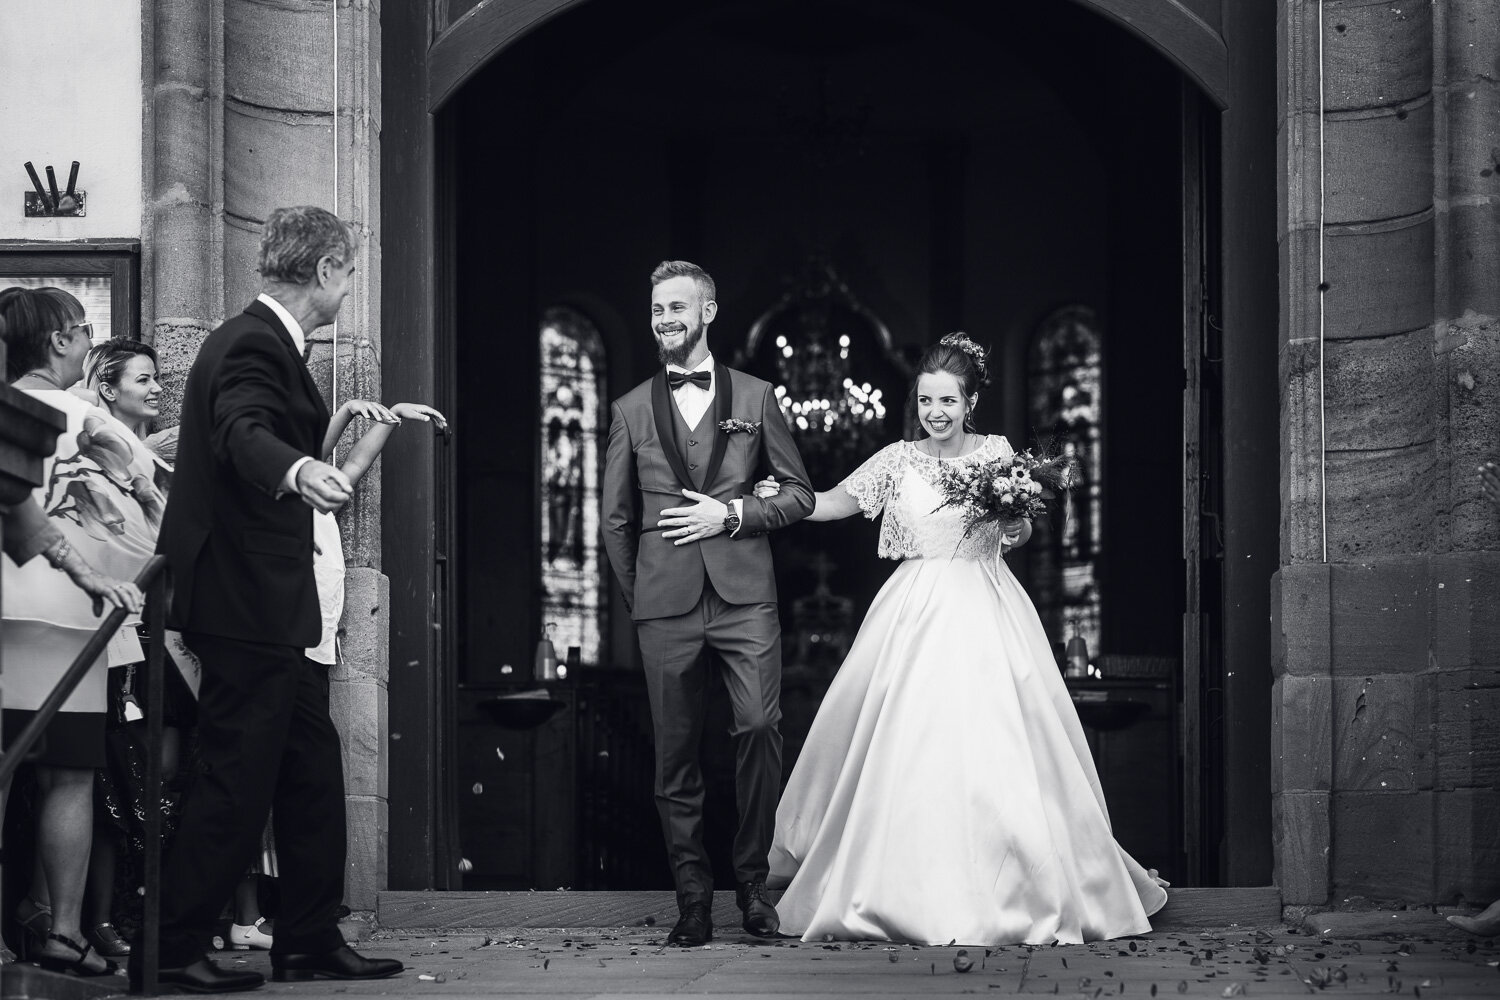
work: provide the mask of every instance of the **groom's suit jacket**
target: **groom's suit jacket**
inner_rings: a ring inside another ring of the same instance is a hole
[[[184,390],[176,469],[158,540],[158,551],[167,557],[174,586],[168,621],[173,628],[244,641],[303,647],[317,646],[321,635],[321,617],[313,572],[312,509],[296,494],[280,494],[282,479],[298,458],[318,455],[331,417],[288,331],[270,308],[256,301],[207,336],[191,369]]]
[[[719,364],[715,369],[715,397],[695,429],[686,427],[669,390],[664,370],[613,402],[602,499],[602,532],[604,545],[634,620],[674,617],[689,612],[702,596],[705,578],[730,605],[775,602],[776,591],[768,532],[807,517],[815,504],[805,470],[769,383]],[[693,505],[682,489],[706,494],[727,504],[742,498],[742,525],[735,537],[725,532],[699,542],[677,546],[656,526],[664,509]],[[782,484],[779,496],[763,500],[753,496],[753,484],[770,473]],[[719,424],[731,418],[759,425],[757,433],[724,431]]]

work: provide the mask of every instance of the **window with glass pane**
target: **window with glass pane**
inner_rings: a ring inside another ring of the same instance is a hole
[[[597,330],[587,318],[573,309],[558,306],[545,311],[540,329],[541,474],[540,478],[542,622],[556,625],[551,637],[561,657],[569,647],[579,647],[582,661],[591,665],[599,661],[601,626],[601,582],[599,542],[599,518],[601,402],[605,396],[603,344]]]
[[[1031,344],[1028,369],[1030,418],[1044,448],[1051,452],[1069,455],[1075,459],[1076,485],[1064,505],[1066,516],[1041,523],[1031,548],[1033,598],[1049,635],[1058,642],[1079,634],[1088,642],[1091,653],[1099,652],[1101,601],[1098,573],[1102,545],[1101,332],[1094,312],[1083,306],[1071,306],[1053,313],[1038,329]]]
[[[35,288],[52,286],[60,288],[76,297],[84,308],[86,321],[91,324],[95,343],[113,337],[140,338],[139,317],[139,247],[136,241],[105,241],[83,249],[73,244],[41,245],[0,241],[0,290],[10,287]]]

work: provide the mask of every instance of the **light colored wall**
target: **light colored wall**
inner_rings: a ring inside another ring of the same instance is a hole
[[[25,0],[0,0],[0,199],[0,239],[61,240],[138,237],[141,231],[142,145],[142,0],[53,0],[41,5]],[[60,189],[65,187],[70,164],[76,158],[81,164],[78,186],[88,193],[86,218],[23,218],[23,197],[32,187],[21,163],[32,160],[45,185],[45,165],[54,165]]]

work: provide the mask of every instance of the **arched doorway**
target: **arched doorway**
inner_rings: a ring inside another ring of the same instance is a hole
[[[664,256],[707,262],[720,279],[721,319],[713,335],[732,341],[779,292],[791,265],[810,252],[836,252],[841,270],[912,348],[951,328],[980,334],[1005,361],[992,428],[1015,434],[1026,425],[1025,343],[1039,322],[1060,305],[1085,301],[1108,317],[1107,370],[1129,391],[1109,422],[1114,439],[1138,443],[1116,453],[1118,481],[1147,469],[1179,506],[1165,521],[1169,552],[1202,536],[1182,515],[1182,456],[1219,431],[1212,395],[1185,420],[1181,373],[1205,344],[1184,326],[1215,309],[1201,248],[1214,242],[1206,206],[1218,184],[1213,98],[1223,99],[1217,36],[1174,4],[1135,36],[1089,9],[1097,4],[973,16],[962,4],[652,6],[575,4],[453,5],[430,56],[430,100],[441,103],[435,126],[437,364],[461,419],[492,421],[497,428],[530,426],[532,399],[487,362],[520,381],[537,368],[533,350],[513,332],[532,329],[547,303],[587,292],[629,317],[641,299],[642,273]],[[1123,527],[1137,512],[1118,505],[1110,591],[1122,595],[1102,641],[1110,650],[1178,658],[1176,736],[1164,745],[1189,748],[1168,767],[1174,864],[1186,882],[1222,880],[1213,817],[1223,811],[1194,788],[1217,766],[1213,726],[1205,727],[1200,706],[1223,668],[1216,656],[1218,592]],[[464,691],[447,704],[431,746],[485,743],[456,737],[475,701],[508,685],[495,669],[528,661],[540,622],[530,578],[535,460],[524,448],[494,447],[498,492],[476,501],[465,478],[477,466],[459,453],[451,550],[470,562],[449,577],[470,607],[446,609],[447,681]],[[461,813],[491,829],[498,818],[474,812],[473,788],[491,787],[449,753],[447,830],[428,828],[456,866],[463,838]],[[645,335],[628,323],[604,331],[618,391],[645,377],[653,364]],[[478,560],[468,541],[478,536],[465,511],[479,508],[514,531]],[[628,667],[634,650],[628,622],[606,623],[608,656]],[[1209,592],[1202,649],[1181,622]],[[475,563],[518,554],[520,568],[496,576]],[[476,631],[476,593],[490,627]],[[1183,47],[1175,67],[1157,53]]]

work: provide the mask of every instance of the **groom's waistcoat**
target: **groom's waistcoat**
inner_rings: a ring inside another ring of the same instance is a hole
[[[700,599],[708,582],[731,605],[776,601],[776,587],[767,531],[805,517],[812,507],[806,476],[768,383],[720,365],[714,399],[696,427],[688,428],[661,375],[647,381],[615,401],[604,485],[602,528],[605,546],[635,620],[670,617],[688,613]],[[695,504],[681,491],[690,489],[728,503],[744,497],[745,522],[736,538],[726,533],[677,547],[658,526],[663,510]],[[756,500],[752,487],[763,471],[772,471],[783,483],[783,494],[770,501]],[[730,417],[771,430],[767,433],[727,432],[719,425]]]
[[[715,440],[722,432],[713,420],[712,408],[704,412],[696,428],[689,428],[675,401],[671,408],[677,447],[691,478],[694,489],[700,492],[708,469]]]

